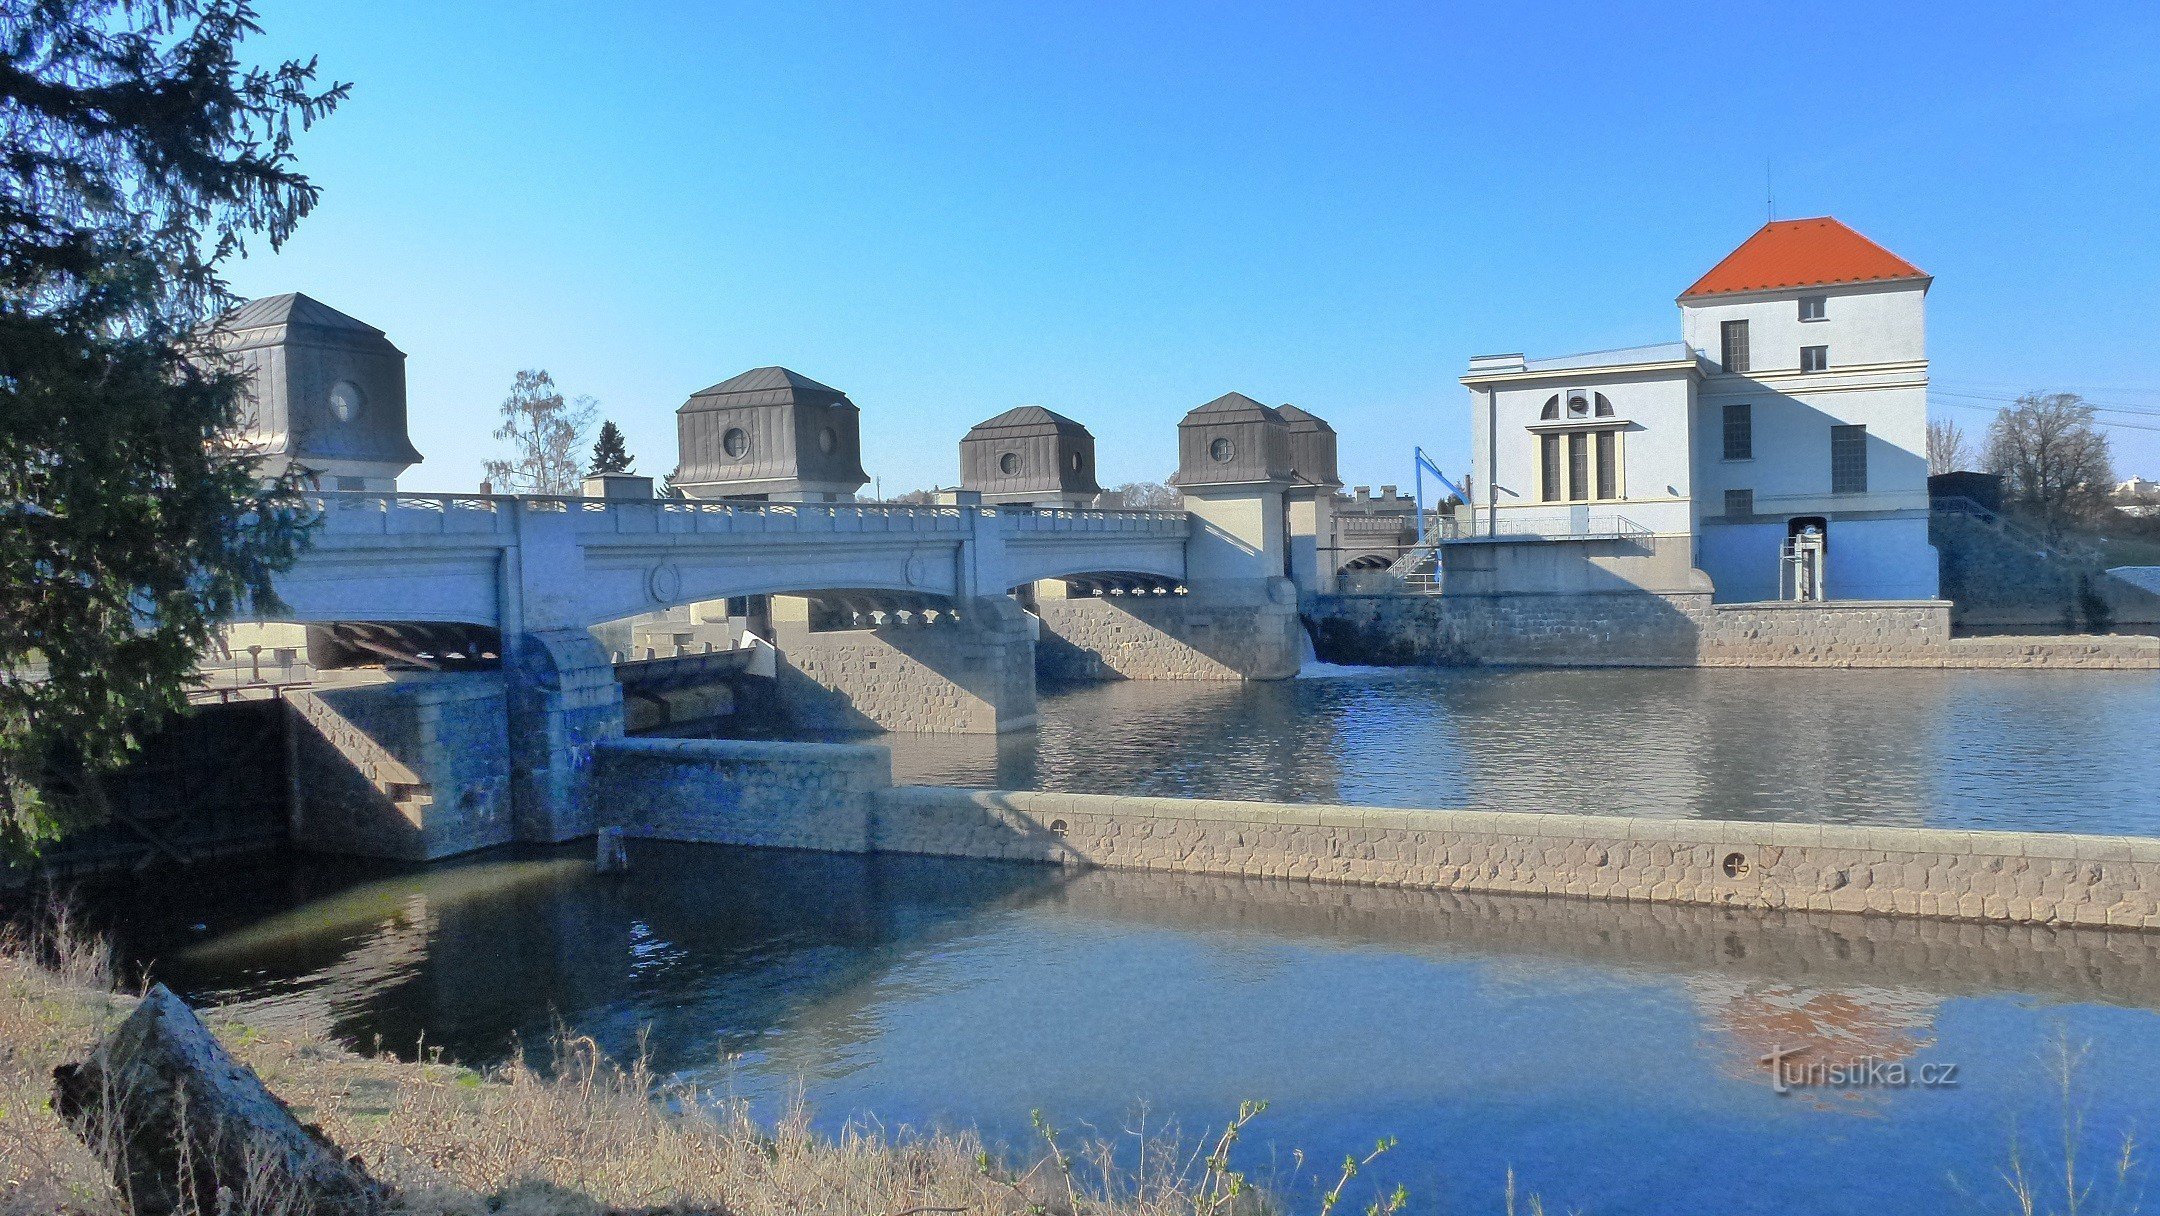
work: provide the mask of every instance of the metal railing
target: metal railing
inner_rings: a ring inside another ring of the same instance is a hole
[[[1525,521],[1503,520],[1483,525],[1471,524],[1454,529],[1454,535],[1443,536],[1442,540],[1463,543],[1490,541],[1546,541],[1557,542],[1599,540],[1645,540],[1655,535],[1650,529],[1623,516],[1590,516],[1579,523],[1558,524],[1552,521]]]
[[[2040,556],[2057,558],[2083,564],[2097,565],[2101,561],[2099,551],[2091,545],[2061,537],[2050,538],[2041,531],[2006,517],[2001,513],[1962,495],[1930,498],[1931,511],[1969,517],[1992,528],[2007,539],[2030,547]]]

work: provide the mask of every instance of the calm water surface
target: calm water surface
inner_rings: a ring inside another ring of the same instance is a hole
[[[2120,833],[2160,834],[2160,672],[1368,669],[1317,668],[1333,675],[1253,685],[1132,682],[1089,686],[1045,699],[1040,729],[1003,736],[885,735],[899,781],[1000,788],[1229,797],[1407,807],[1451,807]]]
[[[1509,1166],[1555,1210],[1625,1213],[2008,1211],[1997,1176],[2016,1136],[2042,1169],[2058,1162],[2062,1104],[2043,1063],[2058,1043],[2087,1052],[2075,1089],[2089,1162],[2110,1157],[2124,1130],[2160,1127],[2160,935],[2007,929],[1868,918],[1781,916],[917,859],[844,857],[642,844],[627,877],[594,877],[579,853],[489,857],[404,873],[286,864],[110,899],[100,910],[183,993],[407,1051],[419,1040],[484,1064],[564,1023],[628,1054],[643,1027],[662,1070],[730,1088],[772,1111],[800,1086],[827,1127],[868,1112],[890,1123],[969,1125],[1024,1149],[1034,1108],[1065,1128],[1117,1136],[1145,1110],[1196,1135],[1253,1097],[1274,1103],[1248,1134],[1246,1163],[1262,1173],[1297,1149],[1324,1163],[1390,1134],[1402,1142],[1371,1180],[1410,1185],[1420,1211],[1497,1212]],[[892,740],[904,778],[1076,789],[1171,791],[1415,805],[1485,805],[2150,831],[2154,678],[1619,672],[1367,675],[1257,687],[1118,685],[1054,698],[1034,742]],[[1799,1061],[1956,1065],[1955,1086],[1774,1092],[1761,1057],[1784,1048]]]

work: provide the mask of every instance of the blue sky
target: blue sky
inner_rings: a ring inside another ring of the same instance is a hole
[[[847,391],[862,409],[867,466],[888,494],[957,479],[956,441],[972,423],[1018,404],[1046,404],[1093,427],[1104,483],[1167,475],[1180,414],[1230,389],[1314,410],[1339,430],[1347,483],[1408,482],[1413,442],[1454,470],[1468,462],[1463,363],[1475,352],[1562,353],[1678,338],[1677,293],[1763,221],[1767,159],[1781,217],[1833,213],[1937,276],[1929,307],[1936,408],[1978,437],[1998,396],[2059,387],[2116,407],[2118,469],[2160,477],[2160,4],[2093,4],[1477,5],[1084,4],[1080,5],[362,4],[261,0],[256,56],[314,53],[354,96],[299,148],[324,200],[291,243],[232,266],[242,295],[301,290],[384,329],[407,354],[413,437],[427,459],[403,480],[411,489],[472,489],[512,373],[537,365],[623,426],[644,472],[673,467],[675,410],[689,393],[752,366],[779,363]]]

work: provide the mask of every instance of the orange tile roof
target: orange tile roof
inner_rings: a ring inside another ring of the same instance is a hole
[[[1830,216],[1769,222],[1680,295],[1680,300],[1731,293],[1857,283],[1929,279],[1924,272]]]

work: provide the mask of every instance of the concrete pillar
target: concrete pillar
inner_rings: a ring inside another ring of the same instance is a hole
[[[1297,486],[1286,492],[1286,516],[1287,574],[1302,595],[1329,593],[1335,591],[1334,487]]]
[[[1196,522],[1187,546],[1187,586],[1195,595],[1214,594],[1228,585],[1264,583],[1284,576],[1286,535],[1283,485],[1276,481],[1188,487],[1183,490],[1186,508]]]
[[[958,619],[941,609],[935,622],[888,620],[870,627],[812,630],[807,599],[775,596],[772,602],[774,640],[781,654],[777,677],[782,708],[798,725],[814,729],[986,734],[1027,728],[1035,723],[1034,624],[1014,600],[998,594],[955,604]]]

